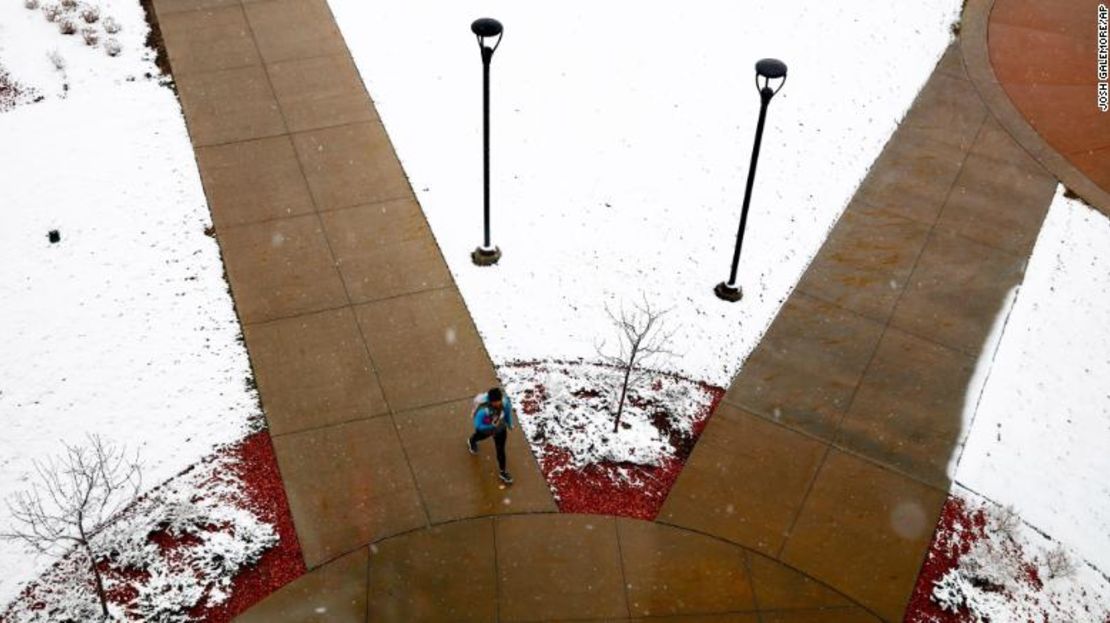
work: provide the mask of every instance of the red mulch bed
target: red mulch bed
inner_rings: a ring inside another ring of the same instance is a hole
[[[954,496],[949,496],[943,508],[931,546],[917,580],[916,586],[906,611],[904,623],[928,623],[969,622],[973,620],[969,612],[948,612],[943,610],[931,599],[934,583],[957,565],[961,557],[968,553],[974,543],[985,536],[987,518],[982,510],[969,511],[964,501]]]
[[[265,522],[273,524],[280,540],[277,546],[265,553],[256,565],[240,573],[233,581],[229,599],[217,607],[196,609],[189,613],[208,623],[225,623],[306,572],[299,545],[270,437],[267,431],[263,430],[248,437],[229,451],[236,457],[235,472],[242,480],[252,508]]]
[[[670,437],[678,450],[674,459],[657,468],[630,464],[605,464],[578,469],[565,468],[571,458],[564,450],[547,446],[540,467],[548,483],[556,493],[559,511],[567,513],[602,514],[648,520],[654,520],[712,414],[725,394],[724,389],[700,383],[700,387],[712,395],[712,400],[696,417],[692,437],[679,439],[673,433]],[[544,398],[543,387],[538,386],[539,395],[523,398],[521,408],[525,415],[537,413]],[[639,485],[632,485],[615,478],[614,470],[623,468]]]

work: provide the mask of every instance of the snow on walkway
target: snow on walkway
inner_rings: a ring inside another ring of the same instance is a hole
[[[663,367],[687,377],[725,387],[754,347],[922,86],[950,39],[949,28],[960,8],[957,0],[893,3],[867,0],[827,3],[794,0],[772,3],[701,2],[676,5],[630,1],[526,4],[505,1],[368,3],[357,0],[330,0],[330,5],[495,364],[541,359],[595,359],[594,342],[612,337],[603,305],[638,302],[642,293],[657,307],[672,307],[681,357]],[[752,67],[762,57],[779,57],[789,65],[789,81],[771,104],[740,273],[745,301],[729,305],[715,298],[711,289],[728,275],[759,103]],[[481,61],[469,23],[484,15],[505,23],[504,41],[492,62],[492,238],[505,254],[496,268],[474,268],[468,255],[481,241]]]

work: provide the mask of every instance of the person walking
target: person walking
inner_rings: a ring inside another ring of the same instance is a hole
[[[492,436],[495,444],[500,480],[506,484],[512,484],[513,479],[507,470],[505,448],[508,431],[515,426],[511,402],[502,392],[500,388],[495,387],[475,397],[475,407],[473,413],[474,433],[467,439],[467,450],[475,456],[478,452],[477,443]]]

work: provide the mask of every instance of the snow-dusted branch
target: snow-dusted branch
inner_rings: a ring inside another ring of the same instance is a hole
[[[141,468],[137,455],[130,457],[122,450],[94,435],[81,446],[65,444],[65,454],[60,457],[34,462],[36,480],[29,490],[15,494],[6,501],[14,523],[8,531],[0,533],[0,539],[20,541],[38,552],[61,556],[76,547],[85,554],[97,591],[103,617],[108,618],[107,599],[102,578],[97,565],[98,558],[92,540],[116,515],[135,501],[141,488]]]
[[[622,302],[616,314],[607,304],[605,310],[618,334],[616,353],[606,351],[605,340],[595,344],[595,349],[602,362],[620,371],[620,380],[614,384],[613,390],[619,389],[614,427],[614,433],[618,432],[629,389],[638,387],[651,377],[652,372],[646,368],[645,364],[662,356],[672,356],[676,354],[670,348],[676,329],[666,327],[664,317],[670,310],[660,310],[652,306],[645,296],[641,294],[641,301],[629,312]]]

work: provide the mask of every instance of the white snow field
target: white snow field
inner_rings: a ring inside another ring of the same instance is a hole
[[[596,360],[593,344],[611,331],[603,306],[639,301],[642,293],[655,307],[669,308],[679,329],[674,347],[684,353],[667,368],[686,377],[725,387],[760,338],[936,64],[949,40],[960,0],[931,0],[909,3],[875,0],[682,3],[577,0],[555,3],[328,0],[495,365],[533,359]],[[728,277],[759,106],[753,64],[762,57],[779,57],[790,67],[787,82],[770,106],[739,276],[746,297],[738,304],[716,299],[712,287]],[[482,242],[481,60],[470,22],[488,15],[505,24],[504,40],[492,60],[492,242],[505,253],[495,268],[475,268],[468,254]]]
[[[89,48],[79,35],[65,37],[36,10],[26,10],[22,1],[0,2],[0,62],[18,81],[37,90],[47,99],[0,114],[0,223],[0,457],[0,498],[29,486],[33,460],[61,453],[63,440],[80,444],[87,432],[140,451],[144,462],[144,489],[152,488],[213,452],[217,446],[239,440],[260,416],[255,392],[248,388],[249,364],[226,285],[216,241],[203,233],[211,222],[183,118],[173,91],[146,76],[158,73],[144,45],[147,29],[138,1],[100,1],[102,19],[111,16],[119,22],[120,56],[110,57],[102,44]],[[0,542],[0,609],[54,561],[27,554],[17,542]],[[9,524],[9,510],[0,503],[0,528]],[[56,50],[65,70],[57,70],[47,54]],[[51,229],[61,234],[57,245],[47,239]]]
[[[1027,522],[1110,576],[1110,397],[1110,219],[1078,201],[1065,198],[1061,187],[1046,217],[984,383],[955,474],[956,484],[1003,506],[1010,506]]]

